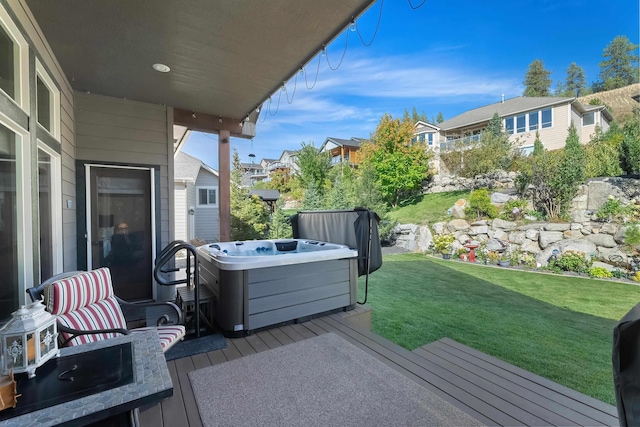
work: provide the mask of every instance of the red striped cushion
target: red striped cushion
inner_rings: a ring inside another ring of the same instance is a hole
[[[119,305],[114,296],[110,297],[74,311],[58,315],[57,318],[59,323],[74,329],[85,331],[101,329],[110,329],[119,328],[126,329],[126,322]],[[122,334],[112,333],[107,333],[103,334],[97,334],[83,335],[73,339],[66,345],[70,346],[84,344],[119,336]],[[68,333],[60,332],[64,340],[70,337]]]
[[[133,329],[131,332],[133,333],[152,330],[157,330],[163,352],[165,352],[174,345],[185,336],[185,327],[181,325],[171,325],[169,326],[147,327]]]
[[[110,272],[108,268],[102,268],[87,272],[83,272],[72,277],[55,282],[45,289],[47,310],[55,315],[59,315],[69,313],[97,302],[113,296],[113,291]]]

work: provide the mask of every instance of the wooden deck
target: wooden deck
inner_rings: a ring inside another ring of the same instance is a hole
[[[619,425],[615,407],[572,390],[446,338],[412,351],[407,350],[349,321],[342,312],[318,318],[299,324],[293,324],[262,331],[243,338],[228,340],[228,348],[168,362],[174,386],[174,396],[155,406],[142,410],[140,414],[141,425],[146,427],[167,426],[202,426],[187,374],[192,371],[330,332],[334,332],[486,425],[523,425],[551,425],[568,426]]]

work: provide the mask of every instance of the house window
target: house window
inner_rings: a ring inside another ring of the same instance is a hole
[[[431,146],[433,145],[433,135],[434,134],[430,133],[428,135],[428,145]]]
[[[529,113],[529,131],[533,131],[538,129],[538,111],[533,112]]]
[[[534,146],[532,145],[528,146],[524,146],[520,148],[520,151],[522,155],[527,156],[532,154],[533,152]]]
[[[202,207],[217,207],[217,187],[198,187],[198,205]]]
[[[592,125],[595,123],[595,112],[590,112],[583,115],[583,126],[587,126]]]
[[[29,98],[28,94],[29,90],[28,85],[28,71],[29,65],[28,60],[28,44],[4,8],[0,5],[0,90],[6,94],[14,101],[25,111],[29,110],[28,104]]]
[[[516,131],[517,133],[521,133],[525,132],[526,128],[526,114],[522,114],[517,116],[516,121],[517,128]]]
[[[548,128],[552,126],[552,110],[553,109],[549,108],[541,111],[542,117],[542,123],[541,127],[544,128]]]
[[[2,26],[0,26],[0,88],[13,99],[15,99],[15,83],[16,85],[15,76],[14,47],[13,41],[9,36]]]
[[[19,220],[17,209],[19,205],[18,183],[19,179],[17,164],[17,138],[14,132],[0,124],[0,269],[3,278],[0,285],[0,320],[2,320],[19,307],[19,296],[23,293],[20,292],[18,259],[19,249],[17,244]]]
[[[62,244],[61,228],[62,224],[61,216],[62,208],[61,204],[60,169],[60,156],[45,145],[40,143],[38,150],[38,210],[40,241],[40,282],[45,280],[62,271],[62,256],[61,252]]]
[[[513,134],[514,132],[514,117],[507,117],[505,120],[505,128],[507,133],[509,134]]]
[[[51,134],[54,138],[59,140],[59,129],[60,105],[60,93],[40,62],[36,60],[36,82],[37,120],[39,124]]]
[[[47,130],[51,132],[51,102],[50,98],[51,96],[50,92],[47,87],[39,76],[37,78],[36,94],[37,92],[37,117],[38,123],[44,127]]]

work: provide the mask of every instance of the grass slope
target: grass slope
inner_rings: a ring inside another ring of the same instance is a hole
[[[447,337],[603,401],[615,405],[611,365],[612,331],[618,320],[640,300],[640,287],[626,284],[588,279],[517,271],[428,258],[419,254],[386,255],[382,268],[370,277],[369,303],[373,309],[373,331],[410,350],[443,337]]]
[[[432,224],[439,221],[447,221],[453,218],[447,214],[447,210],[460,198],[469,198],[470,191],[454,191],[448,192],[428,194],[424,195],[409,203],[390,212],[389,215],[391,219],[403,224],[411,223],[412,224],[424,225],[428,223]]]

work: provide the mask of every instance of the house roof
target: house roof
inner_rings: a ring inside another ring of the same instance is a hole
[[[362,138],[353,137],[349,140],[345,139],[331,137],[327,137],[327,138],[321,146],[319,150],[321,151],[325,147],[328,142],[332,142],[339,146],[356,147],[356,148],[360,147],[361,143],[366,140]]]
[[[199,173],[201,168],[202,168],[218,177],[218,172],[209,166],[205,164],[200,160],[181,151],[175,155],[174,162],[174,181],[190,181],[195,182]]]
[[[263,161],[267,163],[273,163],[279,160],[277,159],[272,159],[264,158],[260,161],[262,162]]]
[[[83,1],[71,0],[25,0],[43,32],[71,86],[76,90],[149,103],[168,105],[189,113],[204,113],[221,119],[238,132],[238,123],[248,116],[255,134],[256,109],[313,58],[372,4],[374,0],[330,0],[301,2],[297,0],[242,1],[214,0],[138,0]],[[166,73],[155,72],[151,66],[156,63],[168,65],[172,71]]]
[[[491,119],[496,112],[502,117],[527,111],[572,102],[576,98],[566,97],[518,97],[474,109],[444,121],[437,126],[444,131],[486,122]]]
[[[278,200],[280,195],[278,190],[249,190],[250,195],[257,195],[261,199],[265,201],[276,201]]]
[[[260,164],[252,163],[242,163],[241,166],[245,169],[262,169],[262,167]]]

